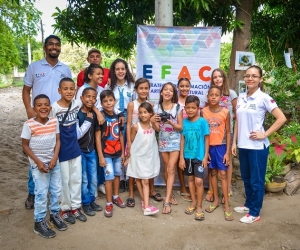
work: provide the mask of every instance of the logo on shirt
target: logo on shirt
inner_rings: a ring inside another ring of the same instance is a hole
[[[256,110],[256,104],[249,104],[248,109],[251,109]]]
[[[275,100],[273,99],[270,100],[271,103],[275,103]]]
[[[67,77],[66,74],[61,74],[60,77],[63,78]]]
[[[34,75],[36,76],[35,77],[39,79],[40,78],[45,77],[45,73],[38,73]]]

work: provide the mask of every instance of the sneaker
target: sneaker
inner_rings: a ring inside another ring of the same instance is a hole
[[[122,193],[126,191],[125,182],[123,179],[122,181],[120,181],[119,193]]]
[[[60,231],[64,231],[68,229],[67,225],[66,224],[63,220],[59,215],[60,214],[50,214],[50,222],[54,225],[56,229]]]
[[[95,216],[96,214],[92,207],[89,205],[83,205],[82,207],[85,214],[89,216]]]
[[[102,192],[101,193],[105,195],[106,193],[105,188],[105,184],[102,184],[98,186],[98,191]]]
[[[106,205],[106,207],[104,213],[105,217],[112,217],[113,213],[113,206],[111,203],[110,205]]]
[[[35,195],[31,194],[28,194],[28,196],[25,202],[25,208],[28,209],[33,209],[34,207],[34,205]]]
[[[90,205],[90,206],[94,211],[99,212],[97,211],[102,211],[102,207],[94,202],[93,201]]]
[[[74,217],[78,220],[82,222],[86,222],[87,220],[86,216],[83,214],[82,213],[80,208],[79,208],[72,210],[72,213]]]
[[[51,229],[46,221],[47,220],[44,220],[40,222],[35,222],[34,227],[34,232],[39,235],[45,238],[52,238],[56,236],[56,232]]]
[[[144,210],[143,208],[144,214],[145,215],[153,215],[159,212],[159,209],[155,207],[151,206],[146,207]]]
[[[249,212],[249,208],[248,208],[244,206],[240,206],[236,207],[233,209],[235,212],[242,213],[248,213]]]
[[[118,198],[114,199],[113,198],[113,203],[117,205],[117,206],[121,208],[125,208],[126,206],[126,204],[122,201],[120,197],[118,195]]]
[[[246,215],[240,219],[240,222],[245,223],[249,223],[247,224],[251,223],[256,222],[260,220],[260,216],[255,216],[257,217],[253,216],[250,216],[252,215],[248,214]]]
[[[142,200],[141,205],[143,211],[145,208],[144,202]]]
[[[70,210],[65,210],[67,211],[62,211],[61,216],[61,217],[66,223],[71,224],[75,224],[76,221],[75,218]]]

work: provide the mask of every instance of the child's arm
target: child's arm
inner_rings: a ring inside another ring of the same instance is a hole
[[[92,110],[96,113],[97,118],[99,125],[102,125],[105,121],[105,119],[102,114],[97,108],[98,107],[93,106]]]
[[[209,154],[209,135],[205,135],[205,154],[202,162],[202,166],[205,168],[206,168],[208,164]]]
[[[125,157],[124,156],[124,137],[122,132],[120,130],[120,140],[122,153],[121,156],[121,164],[125,163],[124,162]]]
[[[172,123],[171,120],[167,120],[166,124],[167,123],[168,123],[176,130],[180,132],[181,130],[182,132],[182,124],[183,118],[183,114],[182,109],[177,116],[177,123]]]
[[[80,127],[79,125],[79,121],[77,118],[76,122],[76,126],[77,138],[78,140],[85,135],[86,132],[90,129],[93,119],[93,114],[90,112],[88,112],[86,117],[82,125]]]
[[[105,167],[106,166],[106,162],[104,156],[103,157],[102,146],[101,139],[102,137],[101,130],[99,130],[95,132],[95,143],[98,155],[99,160],[99,164],[101,167]]]
[[[229,137],[231,137],[230,132],[230,114],[228,111],[227,115],[225,127],[226,135],[226,152],[223,158],[223,162],[225,165],[229,165],[230,161],[230,142],[231,138]]]
[[[160,130],[160,128],[158,120],[160,120],[160,118],[158,114],[154,114],[150,119],[151,124],[153,128],[156,132],[159,132]]]
[[[131,135],[132,116],[133,112],[134,104],[135,103],[131,102],[128,104],[127,111],[127,124],[126,128],[127,138],[127,151],[130,152],[131,142],[132,142],[131,138],[130,134]]]
[[[232,147],[231,145],[232,150],[232,154],[235,156],[237,156],[237,147],[236,143],[238,134],[238,120],[236,116],[234,127],[234,133]]]
[[[180,147],[180,151],[179,162],[179,167],[183,170],[184,170],[186,166],[185,167],[184,152],[184,137],[181,133]]]
[[[28,156],[36,163],[39,170],[44,173],[48,173],[49,171],[47,166],[41,161],[36,157],[32,151],[29,146],[29,140],[22,138],[22,146],[23,150],[27,156]]]
[[[54,154],[52,158],[49,163],[49,169],[51,170],[55,167],[57,163],[58,157],[59,152],[61,143],[60,140],[60,135],[58,132],[56,135],[56,144],[54,150]]]

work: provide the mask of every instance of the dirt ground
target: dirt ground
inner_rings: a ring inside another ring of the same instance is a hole
[[[212,214],[205,213],[205,220],[201,222],[195,221],[193,215],[185,215],[184,210],[189,203],[180,198],[175,191],[175,196],[179,202],[179,206],[172,206],[172,213],[168,215],[158,214],[152,217],[143,216],[140,205],[140,200],[136,191],[136,207],[121,209],[115,206],[113,218],[105,218],[102,211],[94,217],[89,217],[86,223],[78,222],[74,225],[70,225],[66,232],[57,232],[57,236],[52,239],[44,239],[33,232],[33,210],[26,210],[23,205],[27,195],[27,182],[28,160],[22,153],[20,136],[23,123],[26,119],[26,116],[21,97],[21,88],[12,87],[0,90],[0,126],[1,136],[0,159],[0,249],[104,249],[222,249],[300,249],[300,191],[293,196],[287,196],[283,194],[266,194],[261,215],[261,221],[247,225],[240,223],[239,220],[243,215],[234,212],[235,221],[229,222],[224,220],[222,205]],[[231,207],[243,204],[243,184],[239,177],[233,185],[234,195],[231,199]],[[105,206],[105,196],[101,195],[97,201],[100,205]],[[157,187],[157,191],[165,195],[165,187]],[[162,210],[162,203],[151,202]],[[124,200],[128,197],[126,192],[120,195]],[[235,168],[235,176],[238,177],[239,172]],[[203,202],[203,207],[207,206],[208,202]]]

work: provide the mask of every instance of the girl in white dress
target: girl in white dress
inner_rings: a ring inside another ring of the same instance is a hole
[[[153,108],[151,104],[147,102],[143,102],[139,107],[139,121],[131,127],[131,131],[130,136],[131,140],[130,155],[130,160],[128,164],[127,175],[131,177],[136,178],[136,181],[141,183],[141,189],[139,189],[140,194],[142,201],[142,208],[145,215],[152,215],[158,213],[159,209],[150,205],[149,200],[149,179],[156,177],[159,173],[160,169],[160,162],[157,143],[155,135],[155,131],[152,126],[150,119],[154,114]],[[158,127],[157,123],[154,127]]]

